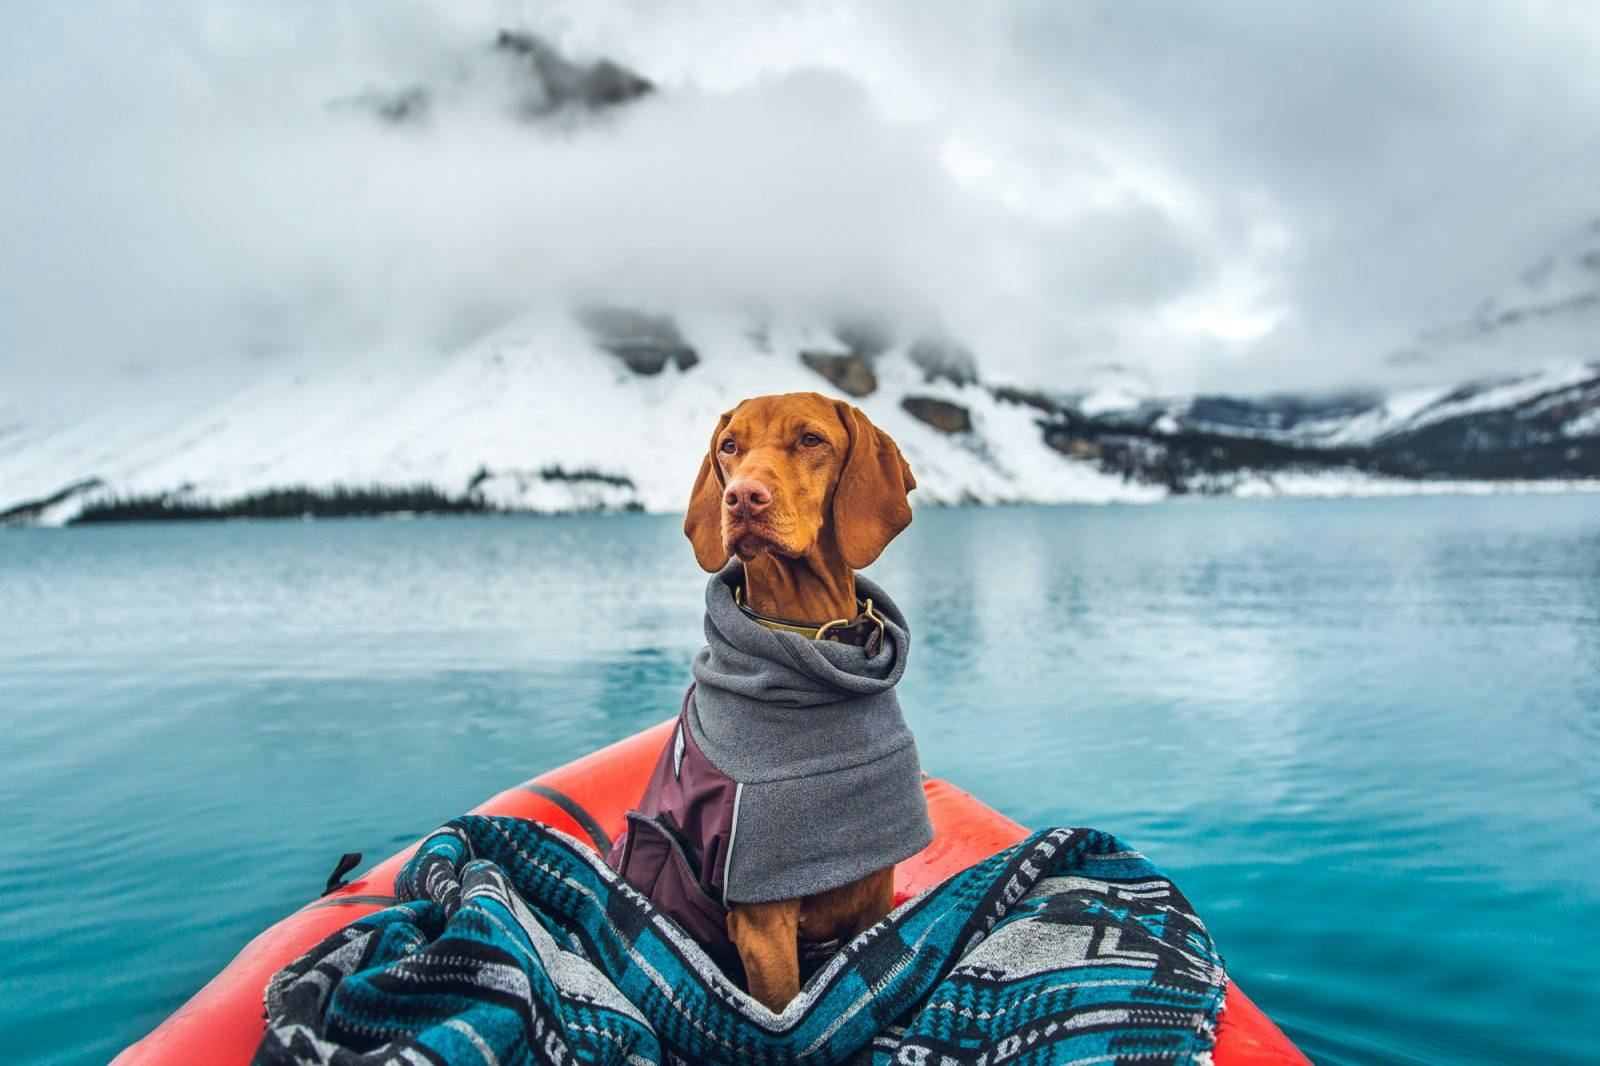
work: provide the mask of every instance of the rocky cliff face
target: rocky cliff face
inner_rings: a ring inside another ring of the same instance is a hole
[[[502,30],[496,38],[495,47],[525,67],[532,75],[523,90],[519,106],[526,117],[538,118],[571,106],[592,111],[627,103],[653,91],[654,87],[649,80],[611,60],[602,58],[586,64],[572,61],[534,33]]]
[[[483,62],[481,56],[460,56],[454,78],[398,86],[372,86],[328,102],[332,110],[362,112],[396,127],[431,122],[441,101],[447,102],[477,87],[487,87],[492,95],[521,122],[540,123],[563,117],[581,120],[627,104],[656,91],[653,82],[634,71],[605,57],[584,61],[569,58],[537,34],[505,28],[484,50],[493,62]]]

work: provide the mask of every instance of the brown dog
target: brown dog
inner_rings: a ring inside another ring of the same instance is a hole
[[[735,554],[743,563],[748,607],[768,617],[810,626],[857,616],[855,570],[869,565],[913,518],[907,496],[916,483],[896,444],[854,407],[812,392],[749,398],[720,418],[694,487],[684,526],[702,568],[719,572]],[[846,942],[882,919],[892,908],[893,868],[887,867],[834,890],[801,899],[730,905],[726,927],[743,963],[751,995],[777,1013],[800,991],[798,940]]]

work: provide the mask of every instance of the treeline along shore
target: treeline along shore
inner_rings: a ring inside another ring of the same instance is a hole
[[[430,485],[376,486],[322,489],[299,486],[270,490],[223,501],[168,494],[114,495],[87,501],[80,513],[69,520],[68,525],[134,521],[321,518],[360,517],[399,514],[488,514],[496,509],[469,493],[452,497]]]

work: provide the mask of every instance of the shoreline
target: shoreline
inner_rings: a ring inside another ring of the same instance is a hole
[[[336,485],[327,489],[273,489],[220,501],[181,497],[177,492],[130,498],[134,506],[102,505],[98,513],[93,502],[72,513],[62,513],[78,501],[46,501],[30,515],[26,503],[0,513],[0,530],[120,525],[213,524],[264,522],[437,519],[442,518],[532,518],[657,516],[677,514],[677,508],[653,510],[635,503],[619,507],[531,508],[508,507],[466,497],[448,497],[439,492],[427,507],[382,506],[383,498],[412,492],[414,487],[355,489]],[[1067,499],[923,500],[917,509],[1109,506],[1190,502],[1390,499],[1436,497],[1541,496],[1600,493],[1600,479],[1452,480],[1370,478],[1361,474],[1340,478],[1314,474],[1248,478],[1219,491],[1149,492],[1150,486],[1138,486],[1125,496]],[[252,510],[251,501],[276,499],[290,492],[316,500],[311,510],[265,512]],[[352,497],[364,502],[352,506]]]

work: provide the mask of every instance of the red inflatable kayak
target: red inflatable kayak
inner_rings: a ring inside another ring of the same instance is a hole
[[[250,1060],[264,1032],[263,991],[271,975],[336,930],[393,902],[394,875],[415,850],[414,844],[332,893],[309,904],[261,933],[222,971],[165,1022],[114,1060],[119,1064],[176,1063],[244,1064]],[[676,719],[593,753],[496,796],[472,812],[539,820],[592,844],[603,853],[625,827],[625,813],[638,798]],[[928,848],[896,868],[896,903],[1022,839],[1028,831],[947,782],[931,778],[924,783],[936,836]],[[1307,1065],[1309,1061],[1235,985],[1229,982],[1214,1055],[1215,1066],[1250,1063]]]

